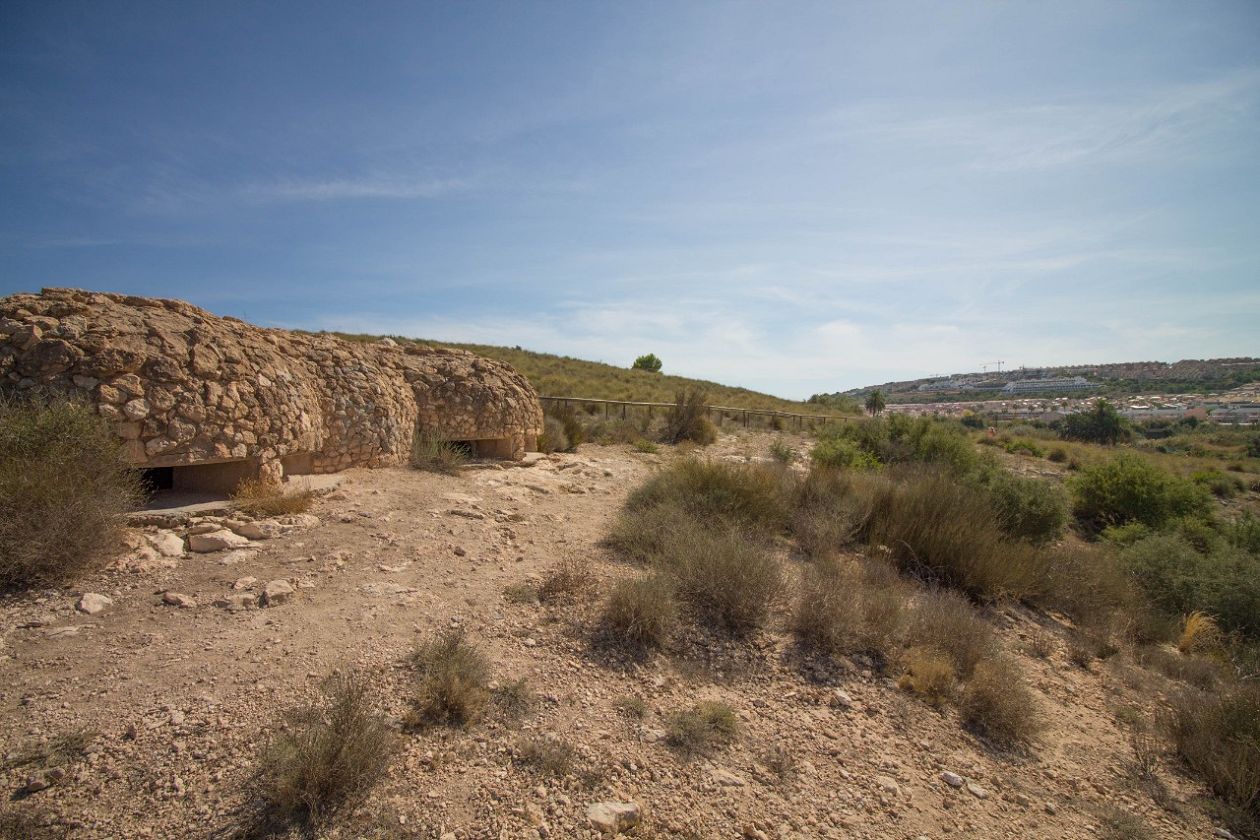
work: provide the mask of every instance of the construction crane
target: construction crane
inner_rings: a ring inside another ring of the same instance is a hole
[[[1001,366],[1004,362],[1004,360],[997,360],[995,363],[982,364],[982,369],[986,374],[991,366],[996,365],[997,371],[999,374],[1001,371]]]

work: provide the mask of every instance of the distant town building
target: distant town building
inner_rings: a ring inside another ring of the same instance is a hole
[[[1020,380],[1011,382],[1001,389],[1003,393],[1036,393],[1085,390],[1100,387],[1097,383],[1092,383],[1080,376],[1066,378],[1053,378]]]

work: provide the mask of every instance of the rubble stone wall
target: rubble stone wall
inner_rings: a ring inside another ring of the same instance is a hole
[[[20,294],[0,299],[0,384],[20,390],[43,386],[90,400],[124,440],[130,460],[142,467],[181,466],[247,460],[263,478],[279,478],[282,461],[306,471],[331,472],[354,466],[398,465],[407,461],[416,428],[432,430],[451,441],[494,441],[485,450],[518,458],[535,445],[543,420],[537,393],[512,367],[465,351],[408,344],[350,342],[333,337],[257,327],[233,318],[216,316],[184,302],[66,289],[45,289],[39,294]]]

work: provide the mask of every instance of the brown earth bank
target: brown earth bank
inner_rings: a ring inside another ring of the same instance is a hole
[[[383,783],[328,837],[507,838],[596,838],[587,807],[601,801],[634,802],[643,810],[638,836],[716,838],[1108,837],[1104,812],[1132,812],[1156,838],[1211,837],[1215,829],[1199,805],[1206,792],[1164,757],[1134,747],[1132,722],[1158,716],[1168,683],[1120,654],[1084,669],[1070,663],[1066,627],[1056,619],[1013,604],[986,612],[1008,653],[1020,661],[1047,725],[1025,754],[995,752],[961,726],[955,709],[938,710],[898,690],[893,678],[859,656],[825,666],[800,659],[786,623],[787,599],[768,629],[740,642],[686,632],[663,654],[634,664],[600,652],[590,642],[602,595],[616,579],[637,573],[600,544],[627,493],[677,452],[649,454],[627,446],[584,445],[578,453],[529,457],[522,465],[484,464],[451,477],[400,468],[354,469],[306,515],[247,523],[241,516],[192,518],[173,531],[204,549],[220,538],[222,550],[189,553],[154,525],[132,531],[132,550],[74,587],[12,596],[0,603],[0,728],[8,814],[30,815],[74,838],[229,836],[255,794],[255,762],[289,706],[311,699],[323,678],[338,669],[369,674],[379,706],[402,728],[413,678],[407,659],[420,642],[455,627],[489,654],[499,686],[525,679],[534,699],[520,716],[497,711],[470,728],[407,733]],[[684,758],[664,743],[665,716],[704,700],[721,700],[736,710],[741,732],[730,748],[705,756]],[[594,584],[571,600],[544,604],[509,596],[567,559],[589,562]],[[569,742],[576,749],[572,771],[551,777],[513,758],[521,742],[541,735]],[[752,433],[722,436],[702,457],[765,460],[775,439],[805,450],[801,437]],[[73,732],[75,752],[52,773],[28,758]],[[91,615],[78,609],[84,592],[104,595],[113,602]],[[779,553],[790,577],[801,573],[785,542]],[[643,700],[643,717],[625,714],[626,697]],[[1155,783],[1141,783],[1140,755]]]

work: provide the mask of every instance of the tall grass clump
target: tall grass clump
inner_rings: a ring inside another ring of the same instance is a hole
[[[317,495],[314,490],[287,490],[280,482],[257,479],[246,479],[240,483],[230,496],[235,508],[249,515],[259,517],[288,515],[306,512],[313,505]]]
[[[657,565],[674,580],[679,597],[705,625],[717,627],[737,636],[746,634],[764,624],[774,601],[783,588],[782,573],[778,563],[764,545],[737,530],[691,527],[675,531],[667,537],[656,560]]]
[[[869,654],[880,660],[887,659],[901,634],[904,618],[905,586],[893,575],[891,580],[864,570],[860,565],[822,559],[805,571],[792,620],[792,628],[803,649],[827,655]]]
[[[667,645],[677,623],[678,613],[672,580],[658,572],[643,578],[632,578],[618,581],[612,588],[605,604],[596,639],[605,645],[621,647],[636,655],[642,655],[651,650],[663,648]]]
[[[396,747],[396,738],[383,717],[372,708],[370,685],[360,674],[350,673],[331,676],[322,687],[320,701],[294,708],[285,715],[285,726],[264,749],[256,777],[262,800],[262,820],[271,829],[314,826],[362,802],[370,788],[383,777]]]
[[[873,483],[883,481],[881,477],[815,466],[792,488],[790,529],[802,551],[813,558],[825,557],[857,541],[865,531],[871,514],[871,501],[874,495],[870,488]]]
[[[1016,666],[1009,660],[998,658],[979,663],[959,698],[959,710],[964,723],[996,746],[1012,749],[1026,746],[1042,728],[1041,718],[1032,693]]]
[[[468,461],[468,453],[433,430],[418,429],[413,438],[410,460],[412,467],[425,471],[451,475],[457,474]]]
[[[142,491],[137,474],[126,464],[120,440],[86,404],[59,398],[43,401],[0,394],[0,589],[61,582],[83,572],[103,560],[118,543],[122,516],[137,505]]]
[[[489,661],[483,653],[468,641],[461,630],[450,630],[422,644],[412,659],[418,671],[418,682],[407,722],[413,728],[436,725],[465,726],[476,721],[482,713],[490,697],[489,684],[491,669]]]
[[[908,473],[899,482],[891,482],[876,491],[867,537],[868,541],[885,547],[906,573],[956,588],[976,597],[1021,596],[1038,592],[1044,578],[1045,557],[1029,544],[1009,539],[998,526],[985,493],[938,471]]]
[[[782,530],[788,521],[789,511],[788,485],[785,472],[778,466],[750,465],[686,458],[661,471],[631,493],[626,503],[626,511],[631,515],[640,515],[656,509],[678,512],[703,522],[726,527],[739,527],[753,532],[766,534]]]
[[[567,451],[571,447],[562,422],[553,416],[547,415],[544,419],[544,426],[543,433],[539,435],[537,443],[538,451],[544,454]]]
[[[1175,748],[1188,767],[1199,775],[1214,793],[1230,805],[1250,815],[1253,820],[1260,819],[1260,687],[1253,683],[1241,683],[1212,694],[1188,691],[1174,699],[1171,726]]]
[[[1085,525],[1098,529],[1134,521],[1158,530],[1177,517],[1206,515],[1210,509],[1210,495],[1201,486],[1160,469],[1139,456],[1125,453],[1106,461],[1086,467],[1068,482],[1074,497],[1074,512]]]
[[[936,589],[925,592],[915,600],[909,613],[907,624],[907,641],[914,648],[936,651],[945,656],[960,677],[967,678],[972,675],[978,663],[991,657],[997,645],[991,625],[984,621],[967,601],[952,591]]]
[[[709,408],[705,391],[694,388],[676,393],[675,403],[668,411],[662,436],[665,442],[673,444],[688,441],[702,445],[713,443],[716,439],[716,429],[708,417]]]
[[[579,416],[578,412],[571,404],[563,403],[558,405],[550,404],[545,407],[544,424],[544,437],[553,438],[554,451],[574,452],[587,439],[586,428]]]

